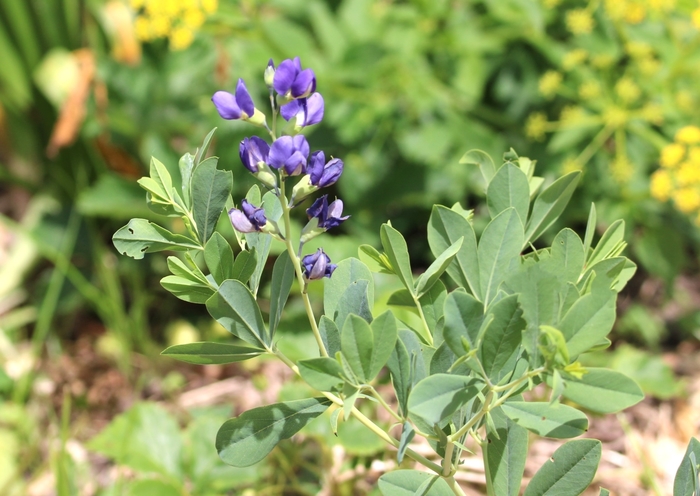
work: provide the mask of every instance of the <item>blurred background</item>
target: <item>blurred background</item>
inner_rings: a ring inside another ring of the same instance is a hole
[[[313,423],[297,440],[281,444],[266,461],[248,469],[234,469],[220,463],[212,442],[221,420],[264,402],[298,397],[301,387],[274,363],[259,358],[236,366],[192,367],[158,356],[164,346],[200,340],[227,340],[201,307],[172,298],[158,283],[168,273],[164,256],[149,255],[139,262],[117,254],[110,236],[132,217],[155,219],[136,180],[146,174],[153,155],[175,172],[180,155],[194,151],[211,128],[218,127],[210,150],[234,176],[234,198],[238,201],[254,182],[237,158],[240,139],[259,132],[245,123],[221,120],[209,98],[218,89],[233,91],[238,78],[244,78],[259,108],[269,114],[262,75],[267,63],[297,56],[314,71],[327,107],[324,122],[305,131],[313,149],[345,160],[345,172],[332,193],[343,199],[351,219],[323,242],[333,261],[356,255],[359,243],[378,244],[379,226],[388,219],[407,237],[414,267],[427,267],[431,260],[424,229],[433,203],[474,208],[476,230],[485,226],[482,179],[476,166],[459,161],[469,149],[483,149],[498,162],[508,149],[537,160],[538,174],[550,179],[570,170],[583,170],[581,183],[560,223],[583,232],[591,202],[596,202],[599,234],[616,219],[625,219],[628,252],[640,268],[620,299],[612,349],[586,360],[623,371],[638,381],[649,398],[625,416],[594,419],[593,434],[602,438],[611,454],[601,476],[616,494],[670,494],[672,477],[689,437],[698,434],[700,306],[698,266],[700,211],[700,4],[695,0],[5,0],[0,3],[0,448],[0,495],[73,495],[366,494],[394,457],[382,444],[349,421],[334,438],[325,418]],[[283,341],[289,355],[302,354],[308,342],[301,302],[290,301]],[[532,446],[537,467],[549,448],[545,442]],[[378,299],[385,301],[393,288],[379,281]]]

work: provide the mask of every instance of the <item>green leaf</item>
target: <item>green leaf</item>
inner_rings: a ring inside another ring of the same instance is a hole
[[[203,304],[213,295],[215,291],[210,285],[202,283],[198,281],[194,281],[190,278],[184,278],[179,276],[171,275],[161,279],[160,283],[162,287],[170,292],[179,299],[192,303]]]
[[[416,310],[416,304],[412,294],[409,290],[401,288],[392,293],[387,301],[387,305],[408,307]]]
[[[185,204],[190,209],[192,204],[191,197],[191,187],[192,173],[195,167],[194,156],[189,153],[185,153],[180,159],[178,164],[182,183],[181,188],[182,193]]]
[[[574,437],[584,434],[588,428],[588,420],[585,414],[574,408],[560,404],[550,404],[546,402],[509,401],[500,406],[508,417],[519,425],[541,436],[561,439]]]
[[[436,259],[428,268],[424,273],[420,275],[415,285],[415,295],[421,296],[431,289],[445,271],[452,261],[463,244],[463,237],[461,237],[440,255]]]
[[[233,177],[231,172],[217,169],[218,158],[210,157],[197,166],[193,173],[191,186],[193,204],[192,209],[193,216],[196,223],[199,238],[203,244],[207,242],[214,231],[219,218],[233,187]]]
[[[362,317],[366,322],[371,322],[372,316],[370,303],[368,299],[369,281],[364,280],[360,280],[350,284],[346,289],[341,298],[336,308],[336,312],[334,316],[334,322],[339,329],[342,329],[348,316],[352,314]]]
[[[255,247],[252,247],[248,250],[241,251],[235,259],[231,271],[230,278],[238,280],[245,284],[248,282],[254,273],[257,267],[257,252]]]
[[[364,383],[368,383],[373,380],[388,360],[395,346],[397,335],[396,321],[392,313],[387,311],[375,319],[371,326],[362,318],[352,314],[347,318],[341,332],[341,350],[350,367],[357,378]]]
[[[175,256],[169,256],[167,259],[167,264],[169,269],[173,275],[188,279],[193,282],[197,282],[203,285],[209,285],[210,283],[198,267],[193,263],[191,267],[186,264],[186,262]],[[189,257],[185,257],[189,259]]]
[[[332,391],[338,388],[343,381],[343,368],[335,359],[327,357],[319,357],[305,360],[300,360],[298,363],[299,371],[303,379],[312,387],[320,391]]]
[[[566,339],[570,356],[575,357],[596,345],[610,332],[615,321],[616,307],[616,293],[605,289],[585,295],[577,300],[561,321],[559,329]]]
[[[331,319],[324,315],[322,315],[319,324],[319,331],[325,348],[330,356],[335,356],[341,349],[341,341],[339,329]]]
[[[476,149],[473,149],[466,152],[459,161],[460,164],[475,165],[479,166],[481,172],[487,185],[488,185],[496,173],[496,167],[492,158],[484,151]]]
[[[171,482],[162,481],[155,479],[143,479],[131,482],[128,486],[126,496],[181,496],[184,488]]]
[[[486,309],[497,293],[501,283],[507,274],[511,263],[520,253],[523,242],[523,227],[515,208],[508,208],[502,212],[487,225],[479,241],[478,248],[478,254],[482,300]]]
[[[569,201],[577,185],[581,175],[581,171],[574,171],[558,179],[543,191],[538,196],[533,205],[531,216],[526,227],[523,247],[528,243],[535,241],[561,215]]]
[[[367,294],[367,299],[371,305],[374,301],[374,283],[372,273],[366,265],[356,258],[350,258],[340,261],[337,267],[333,273],[333,277],[324,280],[324,314],[333,319],[336,312],[336,308],[343,297],[344,292],[351,284],[361,280],[368,281]]]
[[[204,254],[204,258],[207,266],[212,276],[217,284],[221,284],[224,280],[233,278],[234,256],[230,245],[226,239],[218,232],[214,232],[205,245]]]
[[[282,312],[287,301],[295,276],[295,270],[294,265],[286,250],[278,256],[273,268],[271,284],[270,309],[269,316],[269,326],[270,334],[273,335],[282,315]]]
[[[522,317],[522,311],[518,304],[518,295],[509,295],[496,303],[489,308],[487,315],[494,315],[493,320],[483,338],[479,351],[481,362],[488,377],[497,384],[505,375],[510,374],[517,358],[522,338],[522,332],[527,324]]]
[[[415,496],[418,494],[424,496],[454,496],[454,494],[445,481],[438,476],[415,470],[397,470],[383,474],[378,481],[378,486],[383,496]],[[427,491],[421,491],[421,487],[428,483]]]
[[[452,262],[446,269],[447,274],[461,287],[468,288],[476,297],[480,299],[479,267],[477,253],[477,242],[473,227],[463,216],[456,212],[443,206],[435,205],[432,210],[428,226],[428,241],[433,255],[437,257],[455,243],[459,238],[463,238],[463,243]]]
[[[530,192],[528,178],[526,174],[518,167],[511,163],[507,163],[498,170],[493,178],[488,185],[487,192],[487,203],[490,216],[494,218],[503,211],[512,206],[518,214],[523,225],[527,222],[527,218],[530,200]]]
[[[358,258],[369,267],[372,272],[377,272],[381,273],[394,274],[385,255],[381,253],[371,245],[363,244],[358,247]]]
[[[145,253],[149,253],[166,250],[183,251],[202,248],[196,241],[185,236],[175,234],[163,228],[144,219],[131,219],[128,224],[120,229],[114,234],[113,239],[114,246],[120,253],[131,257],[135,259],[142,259]]]
[[[205,156],[212,138],[217,128],[215,127],[207,134],[203,141],[202,146],[197,149],[195,155],[194,161],[197,166],[201,163]]]
[[[439,323],[444,314],[444,304],[447,294],[446,288],[442,282],[438,281],[433,285],[431,289],[420,297],[419,301],[424,317],[434,341],[442,338],[442,334]]]
[[[264,459],[280,441],[289,438],[300,430],[312,420],[326,411],[331,402],[325,398],[309,398],[305,399],[278,403],[249,410],[240,415],[225,422],[218,431],[216,439],[216,448],[221,458],[225,463],[238,467],[244,467],[252,465]]]
[[[483,383],[474,378],[445,374],[436,374],[429,376],[417,383],[409,395],[408,402],[409,415],[412,419],[419,418],[431,426],[450,418],[458,410],[478,394]]]
[[[382,224],[380,232],[380,237],[383,248],[391,264],[392,268],[407,289],[412,292],[414,291],[414,285],[407,245],[405,240],[399,232],[388,224]]]
[[[694,470],[691,455],[694,455],[695,461],[700,460],[700,443],[694,436],[688,444],[687,449],[675,476],[673,490],[673,496],[697,496],[698,485],[697,478],[697,469]]]
[[[225,364],[243,361],[256,357],[265,352],[264,350],[227,343],[205,342],[197,342],[171,346],[164,350],[161,354],[184,362],[201,365],[214,364]]]
[[[154,403],[138,403],[126,412],[116,417],[110,424],[88,443],[90,449],[110,458],[120,465],[124,465],[139,472],[153,472],[178,480],[182,475],[182,440],[177,422],[164,408]]]
[[[493,421],[492,427],[487,430],[487,441],[485,445],[484,461],[487,468],[486,472],[493,494],[500,496],[518,496],[520,492],[521,480],[523,475],[528,452],[528,434],[527,430],[506,417],[500,409],[494,409],[491,414]]]
[[[561,275],[567,281],[576,283],[582,272],[585,258],[583,244],[578,235],[570,229],[566,228],[559,232],[552,243],[551,255],[550,262],[556,273]]]
[[[397,463],[401,464],[405,455],[405,452],[413,438],[415,437],[415,430],[412,425],[409,421],[405,421],[402,427],[402,431],[399,443],[397,450]]]
[[[526,488],[524,496],[557,496],[561,495],[576,496],[582,493],[593,480],[600,460],[602,451],[600,440],[582,439],[567,442],[555,451],[548,461],[539,469]]]
[[[597,217],[595,205],[594,203],[591,203],[591,207],[589,212],[583,244],[585,257],[588,258],[590,249],[595,232],[597,223]]]
[[[601,487],[600,489],[599,496],[610,496],[610,491],[606,489]]]
[[[607,369],[599,368],[587,368],[588,372],[579,379],[572,377],[566,379],[566,385],[563,395],[586,409],[601,413],[615,413],[625,409],[641,401],[644,397],[642,390],[634,381],[622,373]]]
[[[257,347],[269,348],[271,344],[271,339],[265,328],[260,310],[254,297],[248,288],[238,280],[226,280],[220,286],[218,290],[206,303],[207,309],[211,316],[232,334]]]
[[[446,296],[444,307],[444,312],[445,322],[443,330],[444,340],[452,350],[458,357],[466,354],[470,350],[466,350],[463,343],[465,339],[472,350],[476,348],[478,335],[484,318],[484,310],[483,305],[472,296],[467,293],[460,291],[455,291]]]
[[[411,366],[411,357],[402,339],[397,339],[394,349],[387,363],[387,367],[390,373],[392,382],[396,395],[400,411],[405,418],[407,413],[407,406],[408,396],[413,384],[413,376]]]
[[[618,245],[624,240],[625,224],[624,220],[621,219],[614,222],[610,225],[601,238],[593,251],[587,261],[586,266],[591,267],[602,260],[610,257],[610,255],[614,253]],[[612,255],[616,256],[617,254]]]

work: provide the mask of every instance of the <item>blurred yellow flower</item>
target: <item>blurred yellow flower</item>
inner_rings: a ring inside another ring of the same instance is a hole
[[[185,24],[189,27],[195,29],[199,27],[204,23],[205,19],[205,15],[201,10],[193,9],[188,9],[185,13],[183,19]]]
[[[684,213],[690,213],[700,208],[700,193],[697,188],[691,187],[686,187],[677,190],[671,195],[674,203],[679,210]]]
[[[549,70],[540,78],[539,83],[539,90],[544,96],[549,98],[555,95],[561,84],[563,79],[561,73],[553,70]]]
[[[700,167],[688,161],[681,163],[676,172],[676,176],[677,182],[679,186],[688,186],[695,185],[700,183]]]
[[[526,123],[525,130],[526,136],[531,139],[537,141],[543,140],[547,129],[547,118],[545,114],[541,112],[537,112],[530,115]]]
[[[201,4],[203,9],[205,12],[210,14],[214,12],[218,9],[218,0],[201,0]]]
[[[629,55],[635,58],[642,58],[650,56],[653,54],[652,47],[648,43],[636,41],[632,41],[626,44],[626,50]]]
[[[692,126],[686,126],[682,128],[677,132],[674,139],[678,142],[689,144],[695,144],[700,143],[700,128],[690,125]]]
[[[677,143],[673,143],[666,146],[662,149],[661,154],[660,162],[662,167],[669,168],[673,168],[681,162],[685,155],[685,146]]]
[[[700,147],[694,146],[689,149],[688,154],[688,161],[694,165],[700,168]]]
[[[619,127],[623,125],[628,121],[629,115],[626,110],[616,106],[611,106],[606,108],[603,114],[603,118],[605,123],[610,126],[615,128]]]
[[[186,48],[191,45],[191,44],[194,39],[194,34],[192,30],[186,27],[177,27],[171,31],[169,37],[170,45],[173,50],[181,50]]]
[[[567,12],[566,17],[566,25],[570,32],[575,35],[584,34],[589,34],[592,30],[594,26],[594,21],[590,12],[586,9],[575,9]]]
[[[617,82],[615,86],[615,90],[618,96],[626,103],[631,103],[638,99],[641,95],[641,91],[639,87],[631,78],[627,77],[623,77]]]
[[[155,37],[162,37],[167,36],[170,31],[171,27],[171,22],[169,18],[163,15],[159,15],[151,18],[151,28],[152,32]]]
[[[589,80],[582,84],[579,89],[579,96],[584,100],[591,100],[599,97],[602,93],[600,85],[596,80]]]
[[[650,192],[653,198],[663,202],[669,199],[674,186],[670,175],[667,170],[660,169],[654,172],[651,177],[650,186]]]
[[[691,21],[693,25],[696,29],[700,29],[700,8],[697,8],[691,12]]]
[[[647,12],[645,6],[638,2],[631,2],[627,4],[624,14],[625,21],[631,24],[637,24],[642,22],[645,18]]]
[[[645,57],[638,60],[638,66],[640,71],[645,75],[650,76],[655,74],[659,71],[660,65],[659,61],[653,57]]]
[[[641,109],[640,114],[643,119],[649,122],[659,125],[663,123],[664,117],[663,112],[663,108],[659,105],[655,103],[649,102]]]
[[[583,110],[581,107],[573,105],[569,105],[564,107],[560,115],[560,122],[565,125],[568,126],[574,125],[580,121],[585,115]]]
[[[139,16],[135,19],[134,24],[135,32],[138,39],[142,41],[148,41],[152,38],[151,31],[151,25],[149,19],[143,16]]]
[[[573,69],[579,65],[584,62],[588,55],[587,51],[583,49],[576,49],[567,53],[563,58],[562,65],[565,70],[569,70]]]
[[[616,62],[616,58],[611,54],[600,54],[592,57],[591,61],[594,66],[603,69],[609,67]]]
[[[611,165],[611,172],[612,176],[617,182],[621,183],[625,183],[629,180],[633,173],[633,168],[631,163],[626,157],[622,156],[617,156]]]

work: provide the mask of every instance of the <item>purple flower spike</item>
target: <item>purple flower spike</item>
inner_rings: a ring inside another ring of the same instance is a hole
[[[312,153],[307,171],[310,175],[310,183],[319,188],[323,188],[331,185],[337,182],[343,171],[344,164],[342,160],[335,158],[325,164],[325,156],[323,150]]]
[[[309,69],[302,70],[299,56],[292,59],[287,59],[281,62],[279,66],[275,71],[273,82],[273,86],[279,95],[290,99],[305,98],[312,94],[316,88],[316,79],[313,70]]]
[[[337,267],[337,265],[331,263],[330,257],[323,252],[322,248],[319,248],[315,253],[302,257],[302,263],[304,270],[304,275],[307,280],[315,280],[320,279],[323,277],[331,277],[332,274]]]
[[[307,210],[308,219],[317,218],[318,220],[318,227],[327,230],[336,227],[349,218],[349,216],[342,216],[343,206],[343,202],[338,198],[329,205],[327,201],[327,195],[324,195],[317,199]]]
[[[305,171],[309,152],[309,145],[306,139],[303,135],[297,135],[295,136],[283,136],[277,139],[271,146],[268,158],[268,164],[275,169],[283,168],[288,176],[299,175]]]
[[[255,107],[252,99],[247,89],[243,80],[239,78],[236,90],[235,95],[225,91],[218,91],[213,95],[212,100],[220,116],[225,119],[229,120],[244,119],[248,119],[254,115],[255,111]]]
[[[267,220],[263,209],[254,206],[244,199],[241,202],[242,211],[234,208],[229,210],[229,217],[234,228],[238,231],[244,233],[249,233],[261,231],[266,224]]]
[[[254,174],[259,172],[260,163],[266,163],[270,149],[269,145],[262,139],[256,136],[244,139],[239,146],[239,155],[242,162],[247,169]]]
[[[280,112],[283,118],[288,121],[295,117],[296,120],[296,128],[300,129],[307,126],[318,124],[323,119],[324,113],[324,99],[320,93],[314,93],[307,98],[303,98],[289,102],[281,107]]]

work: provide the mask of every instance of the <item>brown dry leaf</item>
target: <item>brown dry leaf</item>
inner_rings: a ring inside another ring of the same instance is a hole
[[[104,17],[106,26],[112,37],[112,55],[115,60],[130,65],[137,65],[141,59],[141,45],[137,38],[134,27],[133,13],[127,4],[119,0],[113,0],[104,5]]]
[[[46,152],[48,158],[54,158],[60,149],[73,143],[77,136],[86,114],[86,104],[90,89],[95,73],[95,62],[93,53],[88,49],[80,49],[73,52],[79,68],[79,74],[75,85],[62,107],[59,117],[54,127]]]

